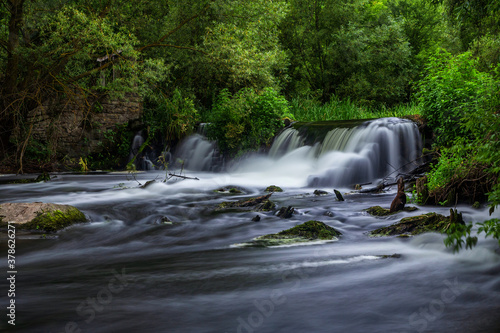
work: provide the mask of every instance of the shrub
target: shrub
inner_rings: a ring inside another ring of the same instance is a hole
[[[445,51],[441,50],[431,57],[426,69],[426,77],[419,82],[417,97],[423,108],[423,114],[436,134],[436,145],[450,145],[458,137],[471,137],[472,132],[466,126],[462,126],[462,120],[472,116],[476,112],[483,110],[497,90],[493,77],[487,73],[478,71],[476,59],[472,58],[471,53],[467,52],[454,56]]]
[[[170,141],[178,140],[191,133],[194,129],[199,119],[199,115],[192,98],[184,96],[180,89],[175,89],[170,98],[164,98],[159,101],[146,101],[144,109],[143,121],[149,128],[149,136],[152,137],[160,134],[165,140]]]
[[[221,91],[212,109],[210,120],[210,124],[207,129],[207,134],[210,139],[216,140],[221,151],[227,154],[234,154],[239,151],[258,149],[262,145],[268,146],[276,133],[283,125],[282,118],[287,117],[291,118],[293,117],[289,112],[288,102],[277,91],[272,88],[266,88],[261,93],[257,93],[251,89],[245,88],[236,93],[234,96],[226,89]]]

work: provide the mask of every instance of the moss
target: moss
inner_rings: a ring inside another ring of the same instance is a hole
[[[283,190],[279,187],[275,185],[272,185],[270,186],[265,189],[265,192],[283,192]]]
[[[276,234],[272,234],[259,237],[258,239],[292,239],[299,238],[305,240],[314,240],[318,239],[325,240],[330,240],[335,238],[341,235],[341,233],[335,229],[323,223],[323,222],[311,220],[302,224],[298,225],[294,227],[280,232]]]
[[[219,211],[231,209],[244,210],[265,211],[269,211],[275,208],[275,204],[268,199],[273,193],[266,195],[258,197],[250,198],[242,200],[229,202],[223,202],[217,205],[215,209],[216,212]]]
[[[320,190],[316,190],[312,193],[317,196],[323,195],[327,195],[329,193],[326,191]]]
[[[366,210],[370,215],[377,216],[386,216],[395,214],[401,211],[392,212],[392,214],[389,209],[382,208],[381,206],[374,206],[372,207],[371,207]],[[418,210],[418,208],[410,206],[406,207],[404,207],[403,211],[410,212],[412,212]]]
[[[84,222],[86,221],[86,217],[81,211],[74,207],[68,207],[64,212],[60,210],[55,210],[51,212],[43,212],[29,222],[22,224],[17,225],[17,228],[22,229],[32,230],[36,230],[48,232],[54,232],[69,226],[76,223]]]
[[[217,193],[228,194],[240,194],[244,193],[241,189],[234,187],[222,187],[224,188],[220,188],[213,191]]]
[[[380,228],[375,230],[370,233],[373,236],[383,236],[400,235],[403,237],[410,235],[415,235],[427,232],[445,232],[450,223],[450,218],[436,213],[426,213],[428,214],[419,215],[411,217],[403,218],[400,222],[387,227]]]
[[[474,208],[479,209],[481,207],[481,203],[479,201],[475,201],[473,205],[471,206]]]

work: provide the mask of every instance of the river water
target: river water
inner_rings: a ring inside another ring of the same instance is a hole
[[[409,238],[374,238],[367,235],[369,231],[394,223],[403,217],[431,211],[449,215],[449,207],[421,207],[419,212],[399,214],[383,218],[370,216],[363,210],[374,205],[389,206],[395,194],[395,187],[382,194],[353,194],[350,186],[337,186],[344,194],[345,202],[336,201],[332,186],[312,186],[310,180],[322,159],[307,158],[310,147],[295,147],[292,151],[279,157],[255,156],[240,162],[224,172],[185,171],[185,175],[200,179],[172,179],[164,184],[165,171],[141,172],[134,177],[126,173],[81,175],[59,174],[51,182],[30,184],[0,185],[0,202],[48,202],[74,205],[86,214],[92,222],[72,226],[46,238],[18,233],[16,246],[16,331],[2,318],[0,330],[26,332],[188,332],[500,332],[500,256],[497,241],[480,237],[477,247],[454,254],[442,244],[444,236],[432,233]],[[243,244],[258,236],[283,230],[312,219],[322,221],[343,233],[339,240],[298,246],[267,247],[247,247]],[[260,195],[268,185],[279,185],[285,192],[274,193],[271,198],[278,206],[294,206],[297,212],[291,219],[281,219],[268,212],[232,212],[212,214],[216,203]],[[457,206],[467,222],[489,219],[487,208],[475,209],[468,206]],[[235,195],[213,192],[224,186],[241,188],[243,193]],[[1,239],[2,269],[6,271],[6,241]],[[8,289],[5,278],[0,285],[3,300]],[[329,194],[321,196],[312,195],[315,189],[325,190]],[[144,188],[138,186],[153,178],[158,181]],[[256,214],[262,218],[258,223],[251,220]],[[168,217],[173,223],[162,223],[163,217]]]

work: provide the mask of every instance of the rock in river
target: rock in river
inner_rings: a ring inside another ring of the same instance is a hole
[[[416,216],[403,218],[400,222],[392,225],[374,230],[370,234],[374,236],[411,235],[415,235],[427,232],[445,232],[452,223],[464,224],[461,213],[459,215],[456,211],[450,210],[450,216],[446,217],[442,215],[433,212]]]
[[[88,220],[83,213],[75,207],[68,205],[64,205],[48,203],[35,202],[33,203],[8,203],[0,204],[0,228],[6,227],[9,222],[13,223],[17,229],[30,230],[37,230],[43,232],[54,232],[76,223],[85,222]]]
[[[261,236],[256,238],[252,241],[240,245],[247,246],[252,246],[259,247],[285,245],[297,243],[301,243],[320,240],[337,240],[341,233],[335,229],[322,222],[312,220],[278,233]]]

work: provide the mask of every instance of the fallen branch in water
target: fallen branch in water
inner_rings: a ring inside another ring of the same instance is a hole
[[[179,175],[173,174],[171,173],[167,174],[171,177],[176,177],[184,179],[200,180],[198,179],[200,178],[195,177],[191,177]]]

